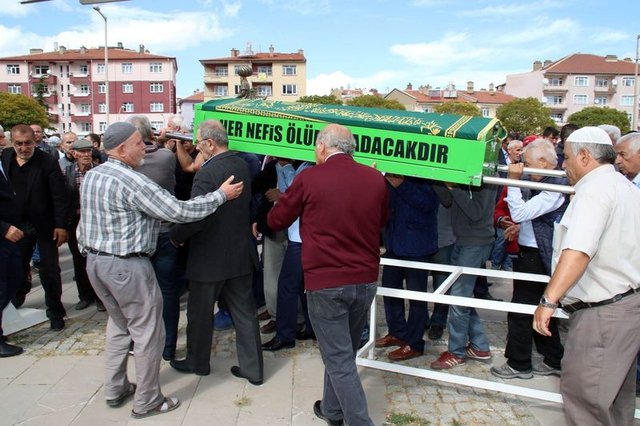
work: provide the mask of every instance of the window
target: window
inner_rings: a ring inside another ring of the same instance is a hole
[[[575,77],[575,86],[583,87],[584,86],[588,86],[589,82],[588,81],[588,77]]]
[[[87,95],[89,94],[89,85],[87,84],[81,84],[79,87],[80,90],[79,91],[80,94]]]
[[[481,113],[483,117],[489,117],[489,108],[487,107],[482,107],[481,109]]]
[[[61,84],[60,87],[60,94],[63,95],[64,95],[64,85]]]
[[[133,93],[133,84],[131,83],[122,83],[122,93]]]
[[[608,79],[602,78],[596,78],[595,82],[595,86],[601,88],[607,88],[609,83]]]
[[[133,103],[129,102],[125,102],[122,106],[122,111],[125,112],[131,113],[134,112],[134,107]]]
[[[162,63],[156,62],[149,64],[149,68],[151,73],[158,73],[162,72]]]
[[[579,105],[585,105],[588,103],[588,99],[587,95],[574,95],[574,104]]]
[[[16,64],[7,64],[7,74],[14,74],[12,75],[20,74],[20,66]]]
[[[63,68],[62,64],[59,68],[59,77],[61,77],[62,78],[64,74],[63,73]]]
[[[80,104],[78,110],[79,113],[90,113],[90,108],[89,104]]]
[[[37,65],[35,66],[34,67],[34,73],[37,75],[41,75],[48,74],[49,70],[49,66],[47,65]]]
[[[133,72],[133,68],[132,63],[122,63],[122,73],[131,73]]]
[[[622,80],[622,86],[627,87],[633,87],[635,83],[635,77],[623,77]]]
[[[84,64],[79,66],[79,74],[82,75],[88,75],[88,65]]]
[[[257,69],[257,73],[260,74],[266,74],[267,76],[271,76],[272,74],[272,67],[270,66],[258,66]]]
[[[214,96],[227,96],[228,94],[228,90],[227,86],[221,85],[216,85],[214,89]]]
[[[235,85],[234,88],[234,94],[237,95],[240,93],[241,87],[240,85]]]
[[[425,106],[427,107],[424,107],[424,112],[427,113],[433,113],[433,107],[429,106]]]
[[[8,87],[8,92],[12,94],[20,94],[22,93],[22,89],[20,84],[9,84]]]
[[[558,77],[553,77],[549,79],[549,86],[562,86],[563,84],[563,79]]]
[[[559,112],[560,113],[553,113],[551,116],[552,119],[557,123],[561,123],[563,120],[563,113]]]
[[[161,102],[151,102],[150,105],[150,112],[164,112],[164,104]]]
[[[283,75],[295,75],[297,74],[296,69],[296,65],[284,65],[282,66],[283,70]]]
[[[563,97],[559,95],[554,95],[556,96],[551,96],[549,97],[549,101],[551,105],[561,105],[563,102]]]
[[[85,122],[81,122],[80,124],[79,122],[79,128],[80,132],[86,133],[90,133],[91,131],[91,127],[90,123]]]
[[[105,122],[99,122],[98,131],[99,133],[103,133],[105,132],[107,127],[107,123]]]
[[[158,130],[164,128],[165,126],[163,121],[150,121],[150,122],[152,129],[154,129]]]
[[[297,85],[293,84],[286,84],[282,86],[282,94],[287,95],[296,95],[297,93]]]
[[[99,83],[98,86],[98,93],[102,93],[102,94],[106,93],[106,83]]]
[[[99,103],[98,106],[98,112],[101,113],[106,113],[106,103]]]
[[[633,114],[629,112],[627,112],[627,117],[629,121],[630,124],[632,124],[633,116]]]
[[[226,66],[216,66],[214,70],[214,75],[220,77],[224,77],[228,76],[228,67]]]
[[[163,91],[163,83],[150,83],[150,93],[162,93]]]
[[[105,64],[103,63],[98,63],[97,66],[97,73],[100,74],[104,74],[105,72]]]
[[[272,87],[270,86],[265,86],[267,85],[263,86],[257,86],[256,89],[256,94],[259,96],[272,96]]]
[[[621,96],[620,101],[620,105],[623,106],[633,106],[633,104],[634,96]]]
[[[594,100],[594,103],[597,105],[606,105],[608,102],[607,96],[596,96]]]

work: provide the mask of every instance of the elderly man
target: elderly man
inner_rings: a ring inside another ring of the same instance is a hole
[[[612,164],[616,157],[610,138],[601,128],[585,127],[572,133],[567,139],[564,150],[565,158],[564,168],[576,192],[554,234],[554,261],[559,260],[534,316],[534,330],[546,336],[550,336],[549,323],[560,301],[570,316],[570,325],[565,346],[560,386],[567,420],[569,425],[632,425],[635,407],[634,388],[636,369],[636,356],[640,348],[640,245],[637,237],[640,233],[640,193],[632,183],[616,172]]]
[[[27,278],[30,271],[29,262],[32,256],[36,241],[40,249],[41,265],[39,272],[40,279],[45,292],[45,302],[51,329],[55,331],[62,330],[65,325],[64,318],[66,311],[61,301],[62,289],[58,253],[58,247],[67,241],[67,214],[68,200],[63,177],[57,159],[36,148],[34,132],[31,127],[24,125],[16,125],[10,130],[14,148],[2,151],[2,160],[4,171],[16,195],[15,199],[20,217],[20,228],[25,234],[19,243],[22,263],[22,284],[12,302],[17,307],[22,305],[31,288],[31,282]]]
[[[263,381],[263,361],[258,324],[252,290],[252,273],[258,260],[257,253],[252,241],[250,217],[251,192],[250,187],[251,178],[247,165],[236,153],[229,151],[227,134],[221,124],[213,119],[201,122],[197,131],[198,147],[205,160],[193,181],[192,197],[197,197],[209,191],[231,176],[246,183],[246,190],[241,197],[229,203],[203,221],[187,225],[176,226],[171,231],[171,240],[180,245],[190,238],[190,247],[186,275],[190,283],[190,289],[187,310],[187,357],[183,360],[171,360],[171,366],[178,371],[207,376],[210,372],[210,363],[212,336],[212,321],[214,305],[219,298],[223,298],[234,321],[236,333],[236,343],[239,365],[231,367],[231,372],[234,376],[247,379],[252,385],[260,385]]]
[[[160,390],[159,379],[159,366],[164,343],[164,329],[162,323],[162,299],[157,281],[149,258],[155,251],[161,220],[177,222],[191,222],[205,218],[227,200],[239,196],[242,190],[242,183],[231,185],[232,176],[216,190],[190,201],[179,201],[145,176],[135,171],[145,157],[145,145],[139,132],[130,123],[115,123],[107,128],[104,137],[104,146],[110,160],[88,172],[80,189],[81,203],[81,217],[78,229],[78,240],[81,250],[87,254],[87,272],[98,297],[103,301],[109,316],[106,333],[106,374],[105,393],[107,405],[117,408],[135,393],[132,416],[138,418],[169,412],[179,406],[178,398],[165,398]],[[132,339],[134,343],[137,385],[129,382],[126,372],[128,349]]]
[[[568,203],[568,197],[556,192],[522,190],[516,187],[508,187],[506,201],[513,221],[520,224],[520,230],[518,234],[519,255],[514,261],[514,270],[518,272],[551,275],[552,244],[554,223],[560,220]],[[559,375],[563,350],[555,318],[550,321],[552,336],[543,336],[537,333],[533,333],[531,315],[509,312],[508,317],[508,331],[505,355],[507,362],[499,367],[491,367],[491,374],[504,379],[520,378],[529,379],[535,375]],[[557,155],[552,143],[544,139],[537,139],[525,148],[523,153],[524,163],[509,165],[508,179],[522,179],[524,167],[544,169],[555,169],[557,164]],[[527,281],[514,280],[512,302],[537,305],[545,289],[540,283]],[[559,178],[531,175],[529,181],[567,185],[566,178]],[[537,365],[532,365],[531,355],[532,345],[532,336],[537,349],[544,357],[544,361]]]
[[[7,142],[4,129],[0,124],[0,153],[1,153],[3,149],[7,146]]]
[[[31,124],[30,126],[33,132],[34,136],[34,140],[36,148],[51,155],[57,160],[60,158],[58,150],[52,146],[49,145],[44,138],[43,130],[41,125],[37,124]]]
[[[302,263],[310,317],[318,342],[325,369],[323,399],[314,404],[314,414],[330,424],[373,425],[368,413],[366,398],[355,365],[355,356],[367,318],[368,309],[375,295],[379,266],[379,236],[387,218],[388,194],[383,176],[373,169],[356,163],[352,157],[355,147],[354,137],[348,129],[340,125],[330,124],[318,134],[315,149],[317,166],[302,171],[268,214],[268,225],[275,230],[286,229],[300,216],[302,244]]]
[[[62,139],[60,145],[62,151],[62,155],[59,161],[60,168],[64,171],[69,165],[75,163],[74,149],[74,145],[77,140],[77,135],[73,132],[67,132],[63,134]]]

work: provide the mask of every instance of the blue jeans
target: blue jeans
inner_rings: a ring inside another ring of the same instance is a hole
[[[315,331],[320,351],[325,367],[323,396],[321,406],[321,410],[327,418],[334,420],[344,419],[350,426],[374,425],[368,414],[366,397],[359,378],[355,360],[355,355],[361,339],[362,331],[367,320],[369,309],[376,292],[376,283],[367,283],[319,290],[307,293],[309,308],[309,315]]]
[[[449,305],[436,303],[434,306],[432,315],[429,322],[429,326],[438,326],[444,328],[446,328]],[[452,243],[451,245],[440,247],[437,252],[429,257],[428,261],[431,263],[435,263],[449,265],[451,264],[451,256],[454,246]],[[432,286],[434,291],[444,282],[449,275],[449,273],[445,272],[432,271]]]
[[[313,332],[312,326],[308,317],[307,300],[304,290],[304,277],[301,258],[301,243],[289,241],[286,250],[280,274],[278,280],[278,286],[276,320],[276,334],[279,340],[286,342],[290,342],[295,341],[297,325],[298,300],[300,300],[305,320],[306,332]]]
[[[512,269],[512,262],[511,258],[507,255],[506,250],[506,241],[504,237],[504,230],[500,228],[496,228],[496,238],[490,257],[491,262],[494,269],[501,267],[506,270]]]
[[[470,307],[449,305],[448,330],[449,334],[448,351],[459,357],[465,358],[465,348],[469,342],[476,350],[489,351],[489,343],[482,323],[475,309]],[[473,246],[461,246],[455,243],[451,260],[452,265],[477,268],[485,264],[491,252],[492,244]],[[476,279],[476,276],[464,274],[450,287],[450,296],[472,297]]]
[[[415,351],[423,352],[425,343],[423,336],[428,320],[428,303],[409,299],[409,315],[405,319],[405,299],[385,296],[384,301],[385,313],[389,334],[405,342]],[[403,289],[403,281],[406,282],[406,289],[412,291],[423,292],[427,291],[428,270],[386,265],[383,269],[382,278],[382,286],[388,288]],[[386,258],[422,262],[427,262],[429,256],[414,257],[395,256],[387,251]]]
[[[158,284],[162,293],[163,305],[163,310],[162,314],[165,328],[165,343],[163,352],[163,356],[172,358],[175,354],[179,319],[179,308],[180,286],[176,266],[177,252],[177,248],[171,245],[169,232],[159,234],[156,251],[151,260]]]

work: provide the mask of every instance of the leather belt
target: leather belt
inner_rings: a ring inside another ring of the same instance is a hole
[[[146,253],[142,252],[129,253],[124,255],[117,255],[105,252],[104,252],[89,248],[86,248],[86,251],[92,254],[100,256],[112,256],[124,259],[136,257],[146,257],[150,256]]]
[[[609,299],[597,302],[584,302],[580,301],[568,305],[562,306],[562,309],[568,313],[572,313],[582,309],[600,306],[611,304],[617,302],[623,298],[630,295],[640,292],[640,287],[635,289],[631,289],[627,292],[616,295]]]

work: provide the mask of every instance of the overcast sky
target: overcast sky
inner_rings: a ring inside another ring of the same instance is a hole
[[[531,69],[533,60],[556,60],[570,53],[614,54],[621,58],[636,56],[636,38],[640,31],[640,1],[550,0],[526,1],[422,0],[226,0],[132,0],[119,3],[105,4],[101,7],[109,22],[109,46],[115,46],[119,41],[129,48],[136,49],[143,43],[152,53],[176,57],[179,65],[177,86],[178,96],[185,96],[202,87],[203,71],[199,59],[228,56],[231,47],[243,51],[249,41],[254,51],[267,51],[271,43],[277,52],[291,53],[303,48],[307,60],[308,94],[327,94],[332,87],[375,88],[383,92],[396,88],[404,89],[410,81],[416,89],[420,85],[445,86],[450,82],[465,88],[467,81],[474,80],[476,88],[487,88],[489,83],[502,84],[507,74],[525,72]],[[0,0],[0,56],[26,54],[31,47],[52,51],[55,41],[69,48],[103,46],[103,19],[89,6],[81,6],[78,0],[57,0],[22,6],[18,0]]]

